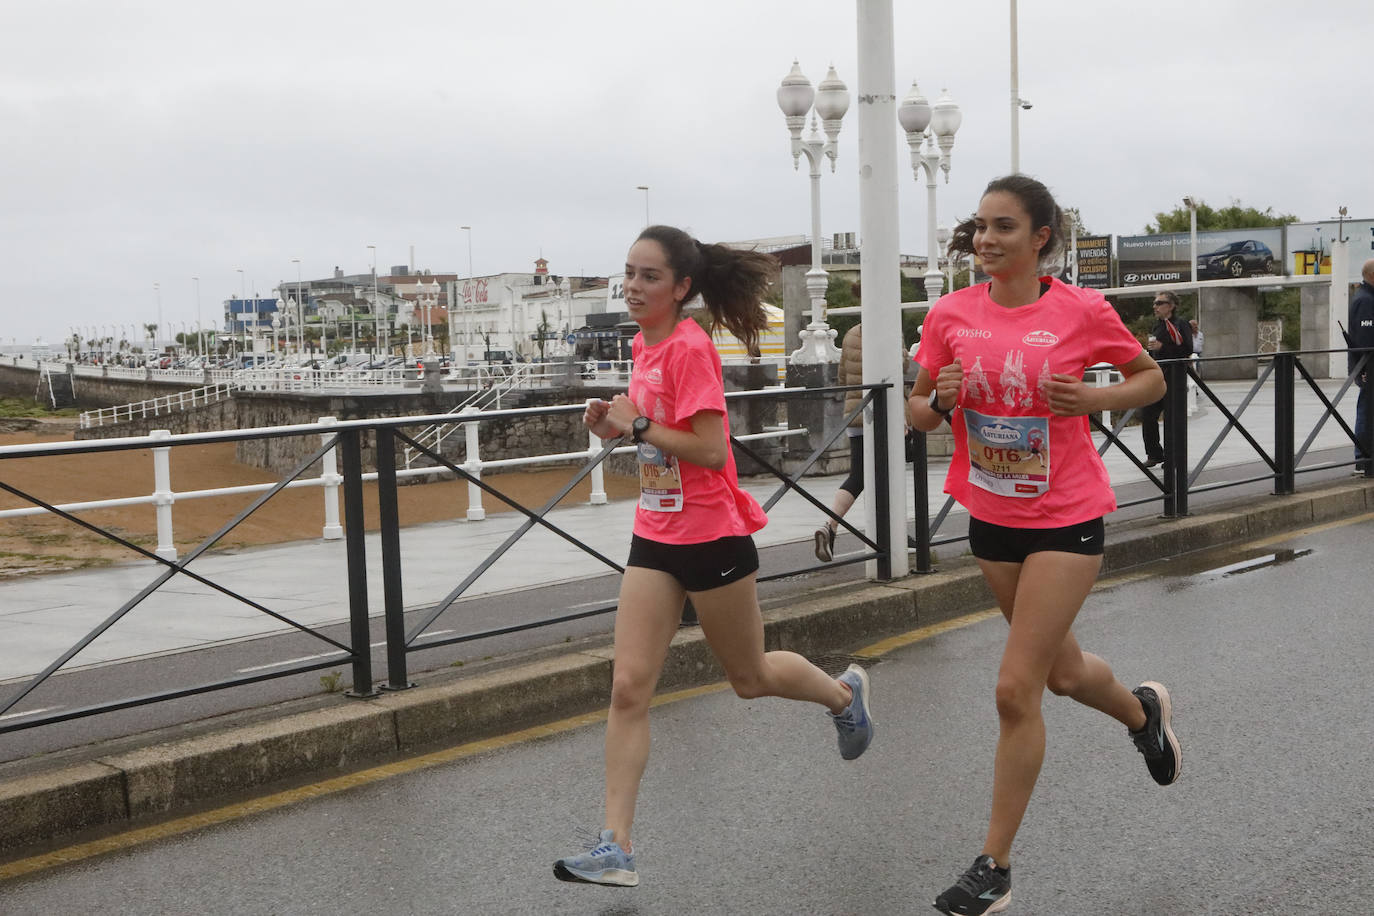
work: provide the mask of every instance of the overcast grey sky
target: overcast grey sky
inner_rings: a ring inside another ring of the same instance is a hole
[[[708,242],[804,233],[810,226],[807,168],[794,172],[775,90],[795,57],[815,84],[832,61],[853,92],[857,84],[855,0],[582,0],[395,0],[389,3],[242,0],[233,4],[157,0],[48,0],[0,4],[0,63],[0,248],[5,254],[2,341],[62,340],[72,326],[156,321],[156,282],[168,331],[195,326],[195,275],[207,327],[246,275],[251,295],[295,278],[298,256],[306,278],[368,270],[374,244],[382,271],[415,258],[416,268],[467,273],[467,224],[476,274],[529,270],[541,252],[553,273],[598,275],[615,271],[644,219],[644,184],[653,221],[681,225]],[[1021,0],[1019,89],[1035,106],[1021,115],[1021,169],[1042,179],[1098,233],[1133,234],[1187,193],[1219,206],[1233,199],[1310,219],[1332,217],[1343,204],[1353,217],[1374,217],[1374,127],[1367,71],[1374,35],[1366,0],[1300,5],[1287,0],[1155,0],[1145,3]],[[940,183],[940,223],[971,213],[985,182],[1009,169],[1009,21],[1007,0],[894,1],[897,92],[902,97],[915,77],[932,102],[945,87],[964,111],[949,184]],[[822,179],[823,232],[858,231],[857,106],[852,105],[841,134],[839,168]],[[911,175],[901,139],[901,251],[925,253],[926,194]]]

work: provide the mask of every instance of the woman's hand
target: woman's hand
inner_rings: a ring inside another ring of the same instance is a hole
[[[622,434],[630,432],[634,420],[642,414],[637,404],[626,395],[621,394],[615,396],[610,403],[608,418],[609,422]]]
[[[603,439],[616,438],[624,433],[614,426],[609,417],[611,404],[603,400],[594,398],[587,401],[583,419],[584,425],[594,434]]]
[[[1081,379],[1074,376],[1055,372],[1045,384],[1046,395],[1051,412],[1058,416],[1082,416],[1097,411],[1096,396],[1098,389],[1085,385]]]
[[[961,361],[956,359],[940,369],[935,381],[935,388],[940,406],[951,408],[955,405],[962,387],[963,374]]]

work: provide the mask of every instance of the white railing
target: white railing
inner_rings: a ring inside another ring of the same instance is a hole
[[[178,439],[167,430],[153,430],[149,435],[124,439],[152,452],[154,491],[148,494],[55,505],[62,511],[74,513],[126,506],[149,505],[155,508],[157,531],[156,555],[171,560],[177,559],[171,508],[176,501],[266,492],[278,484],[268,483],[173,492],[170,487],[172,442]],[[480,458],[480,423],[459,421],[466,433],[464,461],[456,464],[479,481],[484,471],[528,466],[579,463],[599,454],[605,443],[588,431],[586,449],[506,459],[484,460]],[[291,481],[284,488],[319,487],[323,489],[323,540],[342,539],[338,491],[344,479],[338,471],[337,450],[330,448],[321,459],[319,476]],[[300,435],[312,435],[316,429],[323,443],[328,441],[337,418],[323,417],[316,423],[239,431],[272,436],[287,428]],[[466,520],[477,521],[485,519],[482,487],[469,482]],[[604,462],[590,472],[591,504],[605,504]],[[770,428],[761,433],[738,436],[741,441],[807,435],[806,429]],[[397,478],[433,476],[452,473],[444,466],[397,469]],[[0,447],[0,458],[21,456],[36,449],[52,450],[52,443]],[[0,510],[0,520],[47,514],[48,509],[38,506]],[[530,412],[546,413],[547,408],[527,408],[502,411],[507,416]],[[637,446],[627,445],[614,450],[613,455],[633,452]],[[362,481],[376,481],[377,472],[362,474]],[[71,451],[80,453],[82,443],[73,443]]]
[[[213,403],[231,395],[240,386],[233,381],[180,392],[135,403],[83,412],[79,418],[81,428],[86,429],[112,423],[159,416]]]

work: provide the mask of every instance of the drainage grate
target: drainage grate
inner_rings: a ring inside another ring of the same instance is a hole
[[[857,664],[866,669],[872,668],[881,659],[842,654],[826,654],[808,657],[811,662],[833,677],[842,673],[852,664]]]

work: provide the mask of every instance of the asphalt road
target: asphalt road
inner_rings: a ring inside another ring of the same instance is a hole
[[[585,914],[918,914],[980,851],[997,725],[991,697],[1005,626],[990,615],[887,652],[871,664],[878,738],[861,761],[840,761],[829,724],[819,710],[779,700],[741,701],[726,690],[696,694],[655,708],[654,755],[644,780],[636,837],[643,885],[633,890],[562,884],[551,877],[551,860],[577,848],[576,828],[600,823],[602,725],[595,722],[152,842],[0,884],[0,912],[13,915],[64,912],[164,914],[456,913]],[[1367,711],[1374,623],[1362,598],[1374,522],[1337,522],[1260,543],[1161,564],[1102,584],[1080,616],[1077,631],[1082,644],[1107,658],[1127,684],[1154,678],[1171,687],[1184,754],[1181,780],[1167,789],[1154,785],[1120,725],[1066,700],[1046,697],[1049,753],[1013,858],[1014,913],[1137,916],[1210,913],[1365,913],[1374,876],[1374,717]]]

